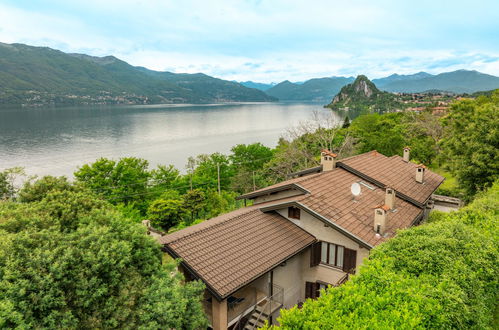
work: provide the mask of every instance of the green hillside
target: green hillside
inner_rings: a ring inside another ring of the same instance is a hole
[[[331,77],[329,78],[317,78],[306,81],[302,84],[298,84],[287,81],[282,82],[271,88],[265,91],[268,95],[276,97],[280,100],[297,101],[310,101],[325,102],[331,99],[332,96],[339,92],[342,87],[354,80],[352,77]]]
[[[328,107],[334,110],[353,110],[375,112],[381,112],[393,110],[401,107],[401,104],[398,100],[395,95],[387,92],[381,91],[364,75],[359,75],[354,82],[343,87],[340,91],[327,106]]]
[[[177,74],[166,72],[158,72],[133,66],[112,56],[96,57],[80,54],[69,54],[45,47],[34,47],[21,44],[0,44],[0,106],[19,105],[31,106],[89,104],[144,104],[167,103],[199,103],[253,101],[275,101],[275,99],[258,90],[245,87],[237,83],[214,78],[203,74]]]

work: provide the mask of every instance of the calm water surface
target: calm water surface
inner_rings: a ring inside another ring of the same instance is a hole
[[[320,104],[260,103],[256,104],[204,105],[200,106],[132,106],[94,107],[77,107],[71,108],[15,110],[0,112],[0,170],[16,166],[23,166],[29,174],[50,175],[65,175],[71,178],[77,167],[103,157],[116,159],[127,156],[133,156],[147,159],[153,167],[159,164],[172,164],[183,171],[188,157],[200,154],[217,152],[228,153],[233,145],[244,143],[260,142],[273,148],[277,143],[278,139],[288,128],[311,118],[313,111],[329,112]]]

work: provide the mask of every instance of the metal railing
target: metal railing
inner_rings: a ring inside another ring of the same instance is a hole
[[[264,311],[268,308],[269,312],[267,315],[271,315],[274,310],[272,309],[277,309],[283,305],[284,295],[284,289],[279,286],[274,284],[272,287],[272,296],[263,298],[262,300],[266,300],[266,302],[262,309],[259,313],[256,321],[252,328],[254,330],[257,323],[258,323],[262,316]],[[239,316],[237,321],[232,328],[232,330],[240,330],[244,328],[249,320],[244,320],[245,316],[248,315],[250,316],[256,312],[259,302],[257,300],[251,311],[247,312],[247,310],[243,311]]]
[[[273,284],[272,289],[273,294],[267,299],[266,305],[262,306],[261,310],[251,329],[255,329],[262,318],[262,317],[267,310],[268,307],[268,313],[265,313],[269,317],[279,308],[283,306],[284,294],[284,289],[277,285]]]

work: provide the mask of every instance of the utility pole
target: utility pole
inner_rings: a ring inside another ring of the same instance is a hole
[[[253,178],[253,191],[257,190],[256,189],[255,175],[255,171],[252,172]]]
[[[217,163],[217,174],[218,188],[218,192],[219,196],[221,194],[220,181],[220,165],[221,164]]]

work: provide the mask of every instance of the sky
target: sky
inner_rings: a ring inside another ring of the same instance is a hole
[[[267,82],[300,81],[318,77],[367,75],[370,79],[383,77],[393,73],[408,74],[425,71],[433,74],[461,69],[474,70],[499,76],[499,1],[395,0],[360,1],[354,0],[206,0],[202,1],[186,0],[0,0],[0,42],[46,46],[64,51],[100,56],[113,55],[133,65],[146,67],[153,70],[192,73],[201,72],[227,80]]]

